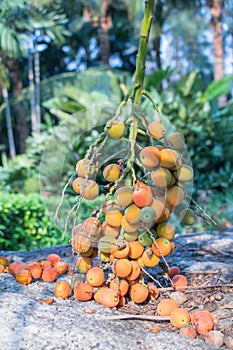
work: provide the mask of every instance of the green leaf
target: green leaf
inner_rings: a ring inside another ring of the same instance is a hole
[[[227,76],[221,79],[216,81],[216,80],[211,83],[206,90],[203,95],[201,99],[202,102],[210,101],[217,98],[222,95],[229,93],[231,88],[231,84],[233,83],[233,75],[229,75],[231,76]]]
[[[64,97],[62,98],[53,98],[43,103],[43,104],[46,108],[50,109],[54,108],[55,109],[59,109],[65,112],[70,113],[75,113],[85,108],[80,104],[76,102],[68,100],[69,99],[64,99]]]
[[[169,67],[165,69],[159,69],[150,74],[145,77],[145,88],[147,89],[151,87],[152,87],[156,88],[163,80],[169,78],[172,74],[174,71],[174,69],[172,69]]]
[[[60,94],[60,96],[65,96],[77,102],[79,102],[79,97],[80,91],[77,87],[73,86],[65,86],[65,87],[61,89]]]
[[[0,47],[6,52],[7,56],[14,58],[17,58],[19,54],[20,50],[20,44],[21,44],[17,38],[17,33],[13,30],[10,27],[1,25],[0,28]]]
[[[179,83],[179,88],[181,92],[182,92],[184,96],[188,96],[190,93],[197,77],[198,75],[198,73],[196,72],[192,72],[182,77]]]
[[[26,0],[9,0],[5,1],[1,1],[0,6],[0,19],[2,16],[3,18],[5,14],[9,9],[11,10],[19,8],[25,6],[25,3],[29,1]]]

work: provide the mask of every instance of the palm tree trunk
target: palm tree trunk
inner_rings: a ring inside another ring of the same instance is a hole
[[[224,58],[223,39],[222,22],[221,24],[223,0],[213,0],[210,4],[210,9],[212,16],[213,39],[214,64],[214,80],[218,80],[224,77]],[[218,98],[219,107],[223,107],[226,105],[227,99],[226,95],[223,95]]]
[[[156,59],[157,69],[161,69],[162,68],[161,55],[161,39],[163,23],[163,18],[162,14],[163,10],[163,2],[159,0],[158,0],[155,5],[154,13],[155,21],[154,27],[155,29],[155,37],[153,41],[153,44],[156,55]]]
[[[154,49],[156,54],[156,61],[157,69],[161,69],[162,68],[161,55],[161,38],[160,36],[156,36],[153,42]]]
[[[41,117],[40,100],[40,58],[39,53],[35,44],[34,61],[35,80],[35,102],[36,116],[38,128],[38,132],[40,132]]]
[[[31,52],[29,52],[28,61],[28,74],[29,86],[30,96],[31,114],[31,126],[33,134],[38,132],[38,128],[36,114],[35,92],[34,74],[33,67],[33,57]]]
[[[17,117],[15,121],[14,134],[16,142],[17,153],[24,153],[26,148],[26,140],[29,134],[28,126],[25,111],[25,107],[22,101],[15,103],[11,111]],[[14,96],[18,96],[21,92],[23,87],[22,77],[22,73],[21,68],[19,62],[15,59],[7,59],[7,65],[10,72],[11,78],[12,91]]]
[[[108,65],[109,61],[110,53],[110,47],[108,31],[100,25],[98,29],[98,33],[100,52],[100,59],[102,63]]]
[[[11,117],[9,101],[7,88],[6,90],[3,86],[2,91],[4,102],[6,105],[6,115],[7,129],[9,146],[10,156],[12,159],[16,156],[16,152],[14,139],[12,122]]]

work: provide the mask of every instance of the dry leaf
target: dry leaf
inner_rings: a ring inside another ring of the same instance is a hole
[[[160,329],[158,328],[150,328],[149,330],[150,332],[159,333],[160,331]]]
[[[82,313],[87,314],[94,314],[96,311],[97,310],[93,309],[89,311],[82,310]]]
[[[47,299],[39,299],[39,302],[42,302],[48,304],[52,304],[54,302],[54,298],[51,298]]]

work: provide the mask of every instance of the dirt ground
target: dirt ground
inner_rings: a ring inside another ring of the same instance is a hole
[[[76,300],[72,297],[67,300],[56,299],[53,294],[54,283],[46,283],[42,281],[37,281],[25,286],[16,282],[13,276],[7,273],[0,274],[0,314],[1,318],[0,337],[0,349],[7,350],[24,350],[103,349],[141,349],[183,349],[217,349],[217,347],[207,344],[201,335],[196,339],[191,339],[183,336],[168,322],[157,322],[153,319],[158,302],[166,296],[177,298],[176,292],[170,288],[169,281],[165,279],[161,269],[156,267],[147,271],[151,276],[160,282],[163,287],[160,291],[159,299],[140,306],[130,302],[123,307],[116,310],[106,308],[92,301],[83,303]],[[227,231],[206,232],[176,236],[176,249],[168,260],[168,264],[179,266],[188,279],[190,287],[182,293],[182,306],[191,312],[195,310],[205,308],[212,312],[216,320],[216,329],[233,337],[233,227]],[[75,258],[72,254],[71,247],[67,245],[35,250],[27,252],[10,252],[0,251],[0,256],[6,256],[12,261],[19,259],[26,262],[45,259],[49,253],[57,253],[66,261],[72,264]],[[55,298],[50,305],[40,301]],[[70,280],[70,276],[60,276],[60,280],[65,279]],[[227,349],[226,344],[219,349]]]

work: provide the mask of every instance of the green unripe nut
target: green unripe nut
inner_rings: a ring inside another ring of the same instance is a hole
[[[148,232],[143,232],[143,234],[142,232],[138,238],[138,241],[144,246],[151,246],[153,244],[153,240]]]
[[[148,224],[152,222],[156,219],[156,213],[154,209],[154,208],[147,206],[143,208],[140,211],[140,220],[144,223]]]
[[[108,254],[110,253],[110,249],[111,245],[117,241],[115,237],[109,236],[104,236],[100,238],[98,244],[98,250],[103,253]]]
[[[184,209],[183,211],[182,209],[181,215],[182,219],[181,222],[183,225],[190,226],[194,224],[195,220],[195,214],[193,210],[191,209]]]

